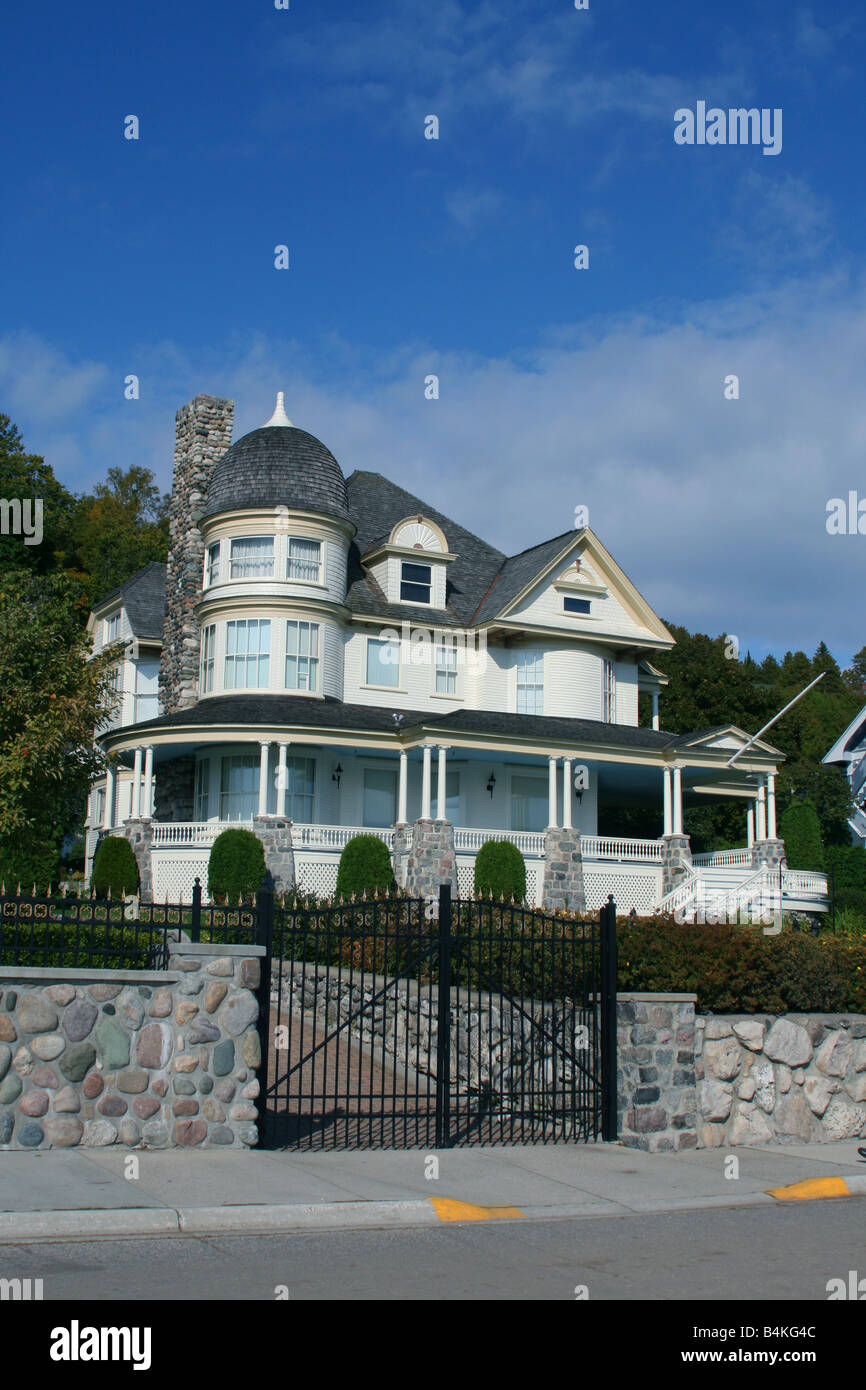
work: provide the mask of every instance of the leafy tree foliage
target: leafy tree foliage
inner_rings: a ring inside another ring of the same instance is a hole
[[[161,494],[150,471],[138,465],[125,470],[109,468],[107,482],[96,486],[93,495],[80,498],[76,521],[77,550],[88,577],[88,591],[91,603],[110,593],[140,568],[152,561],[163,561],[167,555],[169,496]]]
[[[93,731],[114,708],[117,697],[110,689],[106,658],[88,660],[89,644],[78,619],[79,588],[63,574],[42,576],[19,569],[0,573],[0,851],[0,871],[12,878],[21,876],[14,867],[32,859],[38,845],[44,872],[56,878],[56,863],[65,832],[80,819],[80,810],[92,781],[105,765],[102,753],[94,746]]]
[[[817,811],[810,803],[804,801],[794,803],[786,809],[781,819],[780,830],[785,843],[787,863],[791,869],[819,871],[825,866]]]

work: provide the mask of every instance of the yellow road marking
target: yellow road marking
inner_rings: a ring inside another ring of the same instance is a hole
[[[445,1198],[428,1198],[441,1222],[459,1222],[521,1219],[525,1214],[518,1208],[511,1206],[483,1206]]]
[[[770,1195],[779,1200],[808,1200],[824,1198],[844,1197],[852,1195],[844,1179],[840,1177],[821,1177],[807,1180],[767,1191]]]

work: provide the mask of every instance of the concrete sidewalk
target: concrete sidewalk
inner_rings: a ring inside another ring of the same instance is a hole
[[[437,1225],[443,1221],[589,1218],[775,1203],[770,1191],[801,1182],[804,1196],[866,1196],[866,1164],[856,1155],[861,1139],[826,1145],[704,1150],[655,1155],[613,1144],[469,1148],[438,1151],[438,1178],[426,1177],[432,1166],[426,1151],[362,1150],[336,1152],[82,1149],[0,1153],[0,1243],[152,1235],[287,1232],[298,1229]],[[738,1160],[739,1176],[726,1177],[732,1156]]]

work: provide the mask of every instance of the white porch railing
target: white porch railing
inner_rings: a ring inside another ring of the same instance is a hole
[[[752,862],[752,852],[748,847],[729,850],[698,854],[692,856],[694,864],[707,867],[712,866],[750,866]]]
[[[794,897],[809,897],[813,896],[824,897],[828,896],[828,885],[826,876],[822,873],[807,871],[782,870],[782,889],[785,894]]]
[[[647,839],[635,839],[624,837],[590,836],[581,835],[580,841],[582,858],[587,859],[595,859],[660,863],[662,858],[662,846],[659,841]]]
[[[663,897],[659,905],[659,912],[664,913],[674,913],[687,910],[695,903],[699,889],[699,881],[696,875],[688,873],[686,877],[672,890]]]
[[[464,853],[477,851],[486,841],[510,841],[524,854],[536,857],[543,855],[545,836],[543,832],[522,832],[464,828],[454,827],[455,851]]]
[[[225,822],[154,822],[152,828],[153,836],[152,843],[153,847],[188,846],[211,846],[219,834],[226,829],[233,828],[252,829],[252,821],[243,822],[239,821]]]
[[[293,823],[292,829],[293,848],[302,848],[328,850],[342,849],[350,839],[360,835],[371,835],[383,840],[389,849],[393,849],[394,833],[393,828],[375,828]],[[411,840],[411,827],[408,834]]]

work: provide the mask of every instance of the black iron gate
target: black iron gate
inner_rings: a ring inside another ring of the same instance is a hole
[[[616,1135],[615,907],[610,899],[597,920],[582,922],[491,902],[451,899],[450,888],[442,888],[435,916],[426,900],[402,896],[321,908],[276,906],[270,893],[259,896],[260,939],[269,947],[260,992],[261,1071],[260,1142],[271,1147],[322,1148],[418,1147],[611,1139]]]

